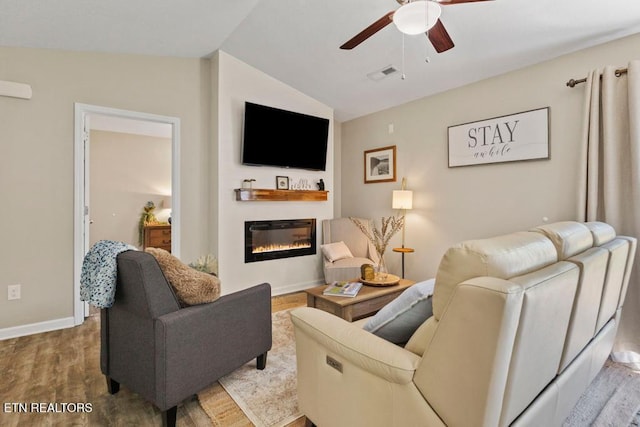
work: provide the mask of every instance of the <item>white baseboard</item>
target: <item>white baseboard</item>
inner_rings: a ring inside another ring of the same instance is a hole
[[[272,296],[282,295],[302,291],[309,288],[324,284],[324,282],[321,278],[316,281],[309,282],[293,284],[285,286],[281,286],[276,288],[272,286]]]
[[[74,317],[68,317],[66,318],[56,319],[48,321],[35,323],[0,329],[0,340],[14,338],[46,332],[73,327],[74,325]]]

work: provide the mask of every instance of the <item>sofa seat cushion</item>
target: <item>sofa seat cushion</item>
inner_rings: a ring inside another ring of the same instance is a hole
[[[364,325],[364,329],[378,336],[396,344],[403,344],[407,342],[413,334],[432,314],[432,298],[435,279],[429,279],[429,280],[417,283],[404,291],[400,296],[385,306]]]
[[[164,249],[156,248],[147,248],[144,250],[154,256],[158,262],[162,271],[174,290],[180,302],[181,306],[187,306],[212,302],[220,297],[220,281],[216,276],[196,270],[183,263],[177,258]]]

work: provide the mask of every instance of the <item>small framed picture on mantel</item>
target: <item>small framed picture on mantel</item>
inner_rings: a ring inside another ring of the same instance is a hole
[[[370,183],[389,182],[396,181],[396,147],[395,145],[364,151],[364,183]]]
[[[276,176],[276,188],[279,190],[288,190],[289,188],[289,177],[285,176]]]

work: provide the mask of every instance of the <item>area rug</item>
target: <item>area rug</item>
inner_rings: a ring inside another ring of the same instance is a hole
[[[640,373],[631,370],[620,364],[608,361],[581,397],[564,423],[562,427],[581,427],[585,426],[602,427],[626,427],[632,425],[637,418],[637,414],[640,409]]]
[[[297,406],[296,375],[296,357],[294,333],[288,310],[276,312],[272,316],[272,348],[268,354],[266,368],[261,371],[256,369],[255,359],[234,372],[220,379],[219,382],[253,424],[258,427],[283,427],[302,416]],[[198,395],[201,405],[212,419],[211,412],[215,411],[211,397],[206,392]]]

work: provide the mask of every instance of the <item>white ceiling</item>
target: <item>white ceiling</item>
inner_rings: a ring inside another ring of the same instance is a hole
[[[367,74],[391,65],[403,70],[402,36],[392,23],[352,51],[339,50],[339,46],[386,13],[399,7],[395,0],[106,0],[0,0],[0,45],[190,57],[205,57],[220,49],[334,108],[339,121],[347,120],[588,47],[640,32],[640,1],[634,0],[500,0],[443,6],[441,19],[456,45],[452,50],[437,55],[424,35],[405,37],[404,81],[400,71],[378,82],[367,79]]]

